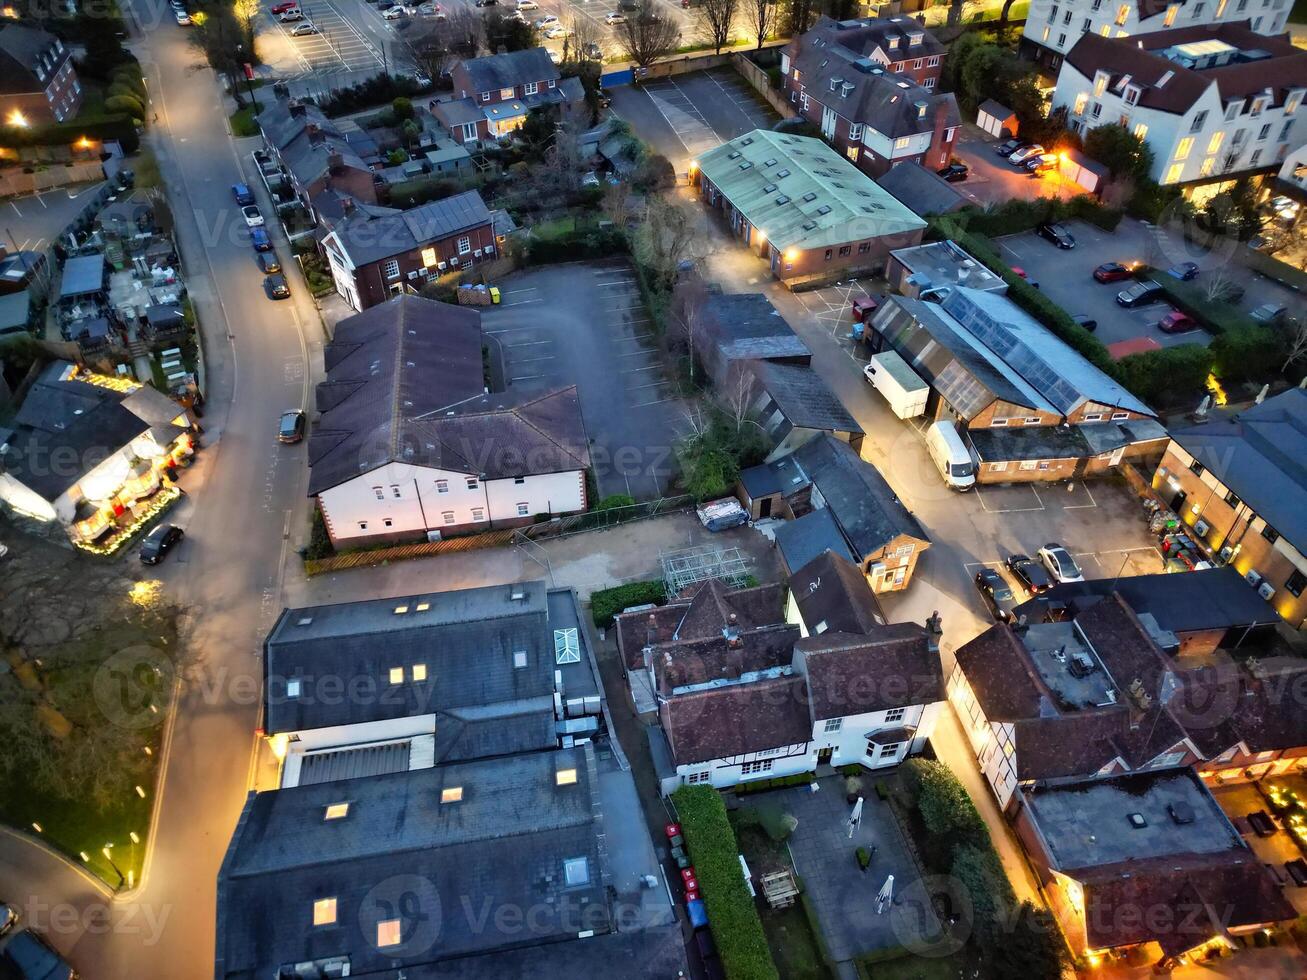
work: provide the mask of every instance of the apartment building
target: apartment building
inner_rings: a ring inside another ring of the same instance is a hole
[[[1145,0],[1137,3],[1126,0],[1033,0],[1024,26],[1021,46],[1023,54],[1033,57],[1048,71],[1057,72],[1066,56],[1082,37],[1090,34],[1103,38],[1123,38],[1158,32],[1247,21],[1256,33],[1276,36],[1284,31],[1292,3],[1288,0]]]
[[[42,30],[13,24],[0,30],[0,120],[8,126],[21,129],[31,125],[53,122],[62,123],[76,116],[82,104],[82,87],[76,72],[71,52],[59,38]]]
[[[1234,177],[1276,169],[1307,137],[1300,110],[1307,87],[1307,55],[1284,38],[1261,35],[1246,21],[1180,28],[1120,39],[1085,33],[1068,52],[1059,72],[1052,105],[1067,109],[1070,127],[1082,133],[1105,123],[1121,124],[1146,141],[1153,154],[1152,178],[1165,185],[1205,185],[1203,193],[1212,193]]]
[[[905,17],[849,19],[837,21],[823,14],[809,31],[792,39],[782,51],[782,73],[789,83],[792,76],[791,66],[813,51],[829,57],[836,50],[835,58],[844,60],[843,52],[850,52],[857,58],[869,59],[889,72],[901,75],[928,89],[936,88],[947,49],[934,35],[915,20]]]

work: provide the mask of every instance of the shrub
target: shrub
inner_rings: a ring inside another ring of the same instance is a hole
[[[105,99],[104,106],[107,111],[124,113],[136,120],[144,119],[144,107],[138,99],[131,95],[115,95]]]
[[[777,843],[784,843],[798,826],[798,819],[775,806],[769,806],[761,809],[758,814],[760,825],[771,840]],[[782,786],[790,784],[788,777],[772,781]]]
[[[860,868],[864,871],[871,865],[871,855],[869,850],[865,846],[861,846],[856,849],[856,857]]]
[[[1220,335],[1228,330],[1256,326],[1248,315],[1231,303],[1207,299],[1207,286],[1180,281],[1157,270],[1150,269],[1145,273],[1142,269],[1140,274],[1153,279],[1161,285],[1164,295],[1177,308],[1195,318],[1210,333]]]
[[[413,118],[414,114],[413,104],[410,98],[403,96],[394,98],[391,104],[391,112],[396,120],[408,120]]]
[[[634,498],[625,494],[614,494],[606,497],[599,501],[592,509],[594,511],[602,511],[634,506],[636,502]]]
[[[310,539],[304,554],[305,558],[312,560],[322,559],[334,555],[334,549],[327,530],[324,517],[320,508],[314,507],[312,517]]]
[[[1206,391],[1206,380],[1215,362],[1213,351],[1194,343],[1175,346],[1131,355],[1122,359],[1117,365],[1119,378],[1133,393],[1149,402],[1175,404],[1201,396]]]
[[[1282,334],[1277,330],[1250,324],[1232,327],[1214,339],[1209,348],[1213,357],[1213,368],[1216,375],[1225,382],[1264,382],[1278,376],[1286,355]]]
[[[694,867],[714,938],[726,975],[731,980],[780,980],[772,959],[754,901],[745,884],[738,858],[738,846],[720,796],[711,788],[699,786],[677,789],[672,798]]]
[[[331,96],[320,103],[323,112],[329,116],[337,116],[355,112],[374,106],[390,102],[401,96],[412,96],[421,92],[421,86],[411,77],[384,74],[375,76],[353,86],[334,91]]]
[[[916,760],[920,763],[914,769],[917,805],[927,832],[936,837],[949,839],[958,845],[988,840],[988,832],[983,820],[960,781],[941,763],[928,760]]]
[[[660,580],[634,582],[594,592],[591,596],[591,605],[592,615],[596,626],[607,629],[613,625],[615,616],[627,607],[649,603],[664,604],[667,598],[664,583]]]
[[[888,801],[891,796],[888,786],[883,780],[878,780],[875,784],[875,790],[878,798],[882,801]]]

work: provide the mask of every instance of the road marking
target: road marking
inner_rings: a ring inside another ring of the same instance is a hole
[[[506,308],[509,307],[514,307],[523,305],[536,304],[545,302],[545,299],[534,299],[530,300],[523,300],[510,303],[504,303],[500,305]]]
[[[517,365],[522,365],[535,362],[555,359],[556,355],[546,355],[527,358],[514,358],[513,364]]]
[[[542,378],[546,376],[542,374],[535,374],[537,375],[517,376],[510,377],[510,381],[515,382]]]
[[[986,512],[998,514],[1007,513],[1032,512],[1046,510],[1045,506],[1035,492],[1035,497],[1040,506],[1034,507],[991,508],[985,503],[984,496],[981,492],[980,486],[978,483],[975,488],[983,508]],[[1033,494],[1033,487],[1030,487]]]
[[[659,365],[655,364],[637,368],[623,370],[619,373],[624,375],[629,374],[642,373],[648,371],[659,369]]]
[[[20,217],[24,216],[22,212],[13,201],[9,201],[10,205]]]
[[[637,281],[633,278],[630,279],[614,280],[613,281],[596,283],[600,286],[625,285],[633,284]]]
[[[652,383],[634,386],[631,386],[629,390],[638,390],[665,386],[670,384],[670,381],[665,380]]]
[[[505,345],[510,349],[515,349],[525,347],[544,345],[555,343],[551,338],[546,340],[527,342]],[[516,329],[523,329],[521,328],[513,328]]]
[[[643,348],[636,351],[617,354],[616,357],[622,357],[643,356],[652,353],[652,348]]]
[[[652,401],[639,403],[633,403],[630,408],[647,407],[664,403],[675,400],[672,398],[664,398]]]
[[[514,295],[522,293],[538,291],[538,287],[525,287],[506,291],[503,295]]]
[[[1095,499],[1089,489],[1088,484],[1082,481],[1081,485],[1084,489],[1086,494],[1089,498],[1089,504],[1079,504],[1067,505],[1061,509],[1092,509],[1098,506]]]

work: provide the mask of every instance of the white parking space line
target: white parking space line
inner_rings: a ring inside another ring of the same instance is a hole
[[[633,284],[637,281],[633,278],[628,279],[614,280],[607,282],[601,282],[596,284],[600,286],[611,286],[620,285],[624,286]]]
[[[514,365],[522,365],[556,359],[556,355],[552,354],[526,358],[513,358],[512,360]]]
[[[545,340],[525,342],[505,345],[510,349],[513,349],[545,345],[555,343],[552,339]]]
[[[1032,491],[1038,506],[1028,507],[990,507],[986,502],[980,486],[977,484],[975,488],[978,497],[984,510],[990,513],[1013,513],[1042,511],[1046,509],[1042,500],[1032,486],[1028,484],[1024,485]]]
[[[633,408],[648,407],[661,404],[672,401],[672,398],[664,398],[656,400],[631,404],[629,407]]]
[[[546,376],[542,374],[533,374],[535,375],[515,376],[510,377],[510,381],[515,382],[519,381],[539,379]]]
[[[644,356],[653,352],[647,348],[642,348],[635,351],[617,354],[616,356],[620,358],[627,357]]]
[[[21,218],[23,214],[22,212],[13,201],[9,201],[10,205]]]
[[[629,387],[629,390],[639,390],[666,386],[671,383],[668,381],[664,380],[648,384],[638,385]]]
[[[500,306],[508,308],[533,304],[544,303],[545,299],[529,299],[527,300],[521,300],[510,303],[501,303]]]
[[[1089,503],[1085,504],[1075,504],[1067,505],[1061,509],[1090,509],[1098,506],[1096,501],[1091,492],[1087,483],[1082,482],[1079,486],[1082,486],[1086,494],[1089,498]],[[1074,483],[1068,486],[1074,487]]]
[[[515,295],[523,293],[538,291],[538,287],[524,287],[522,288],[504,291],[504,295]]]

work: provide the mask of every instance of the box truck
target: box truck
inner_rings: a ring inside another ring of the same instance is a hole
[[[883,396],[899,419],[907,419],[920,416],[925,412],[929,387],[913,370],[901,356],[892,350],[872,355],[863,372],[868,382]]]

